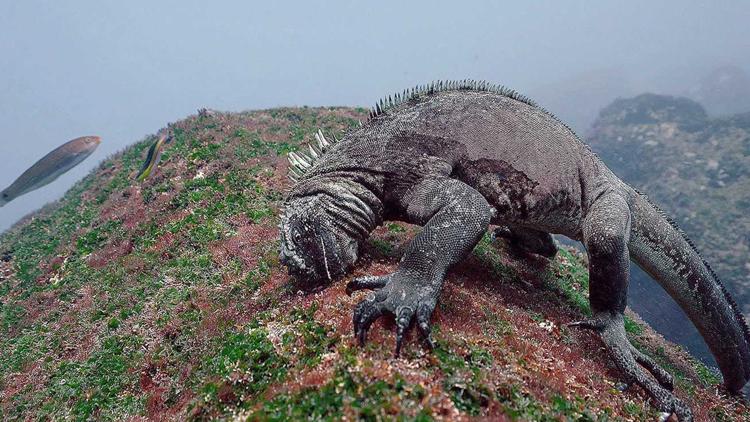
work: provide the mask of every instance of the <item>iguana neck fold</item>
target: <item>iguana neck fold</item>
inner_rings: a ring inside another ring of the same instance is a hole
[[[383,203],[373,190],[371,185],[341,172],[332,172],[305,179],[296,184],[288,196],[288,202],[318,196],[321,206],[318,211],[330,226],[341,230],[360,244],[369,237],[370,232],[383,223]]]

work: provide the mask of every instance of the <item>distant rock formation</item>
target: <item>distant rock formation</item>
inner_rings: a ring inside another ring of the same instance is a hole
[[[686,96],[701,103],[711,115],[721,116],[739,113],[750,112],[750,75],[741,68],[734,65],[726,65],[715,69],[705,76],[694,86],[687,90]]]
[[[673,216],[693,240],[727,287],[731,290],[746,313],[750,313],[750,268],[747,264],[750,257],[750,212],[750,113],[712,119],[701,105],[691,99],[650,94],[644,94],[633,98],[617,100],[602,110],[587,137],[587,141],[616,174],[647,194]],[[698,352],[701,340],[695,341],[692,326],[677,317],[681,311],[675,306],[664,305],[664,295],[644,274],[637,276],[635,269],[631,291],[631,306],[648,321],[671,339],[686,345],[702,357],[708,357],[707,353]]]

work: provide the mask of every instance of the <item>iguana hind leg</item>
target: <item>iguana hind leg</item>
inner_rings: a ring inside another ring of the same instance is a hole
[[[593,315],[590,320],[574,323],[570,325],[593,329],[599,333],[614,362],[623,374],[628,384],[634,383],[640,386],[651,396],[664,419],[675,413],[681,421],[691,421],[692,417],[690,409],[671,392],[672,384],[672,377],[654,362],[631,345],[626,335],[623,315],[626,305],[629,271],[629,257],[627,244],[630,232],[630,213],[626,200],[618,195],[613,193],[601,196],[591,207],[585,219],[583,227],[583,236],[589,259],[590,302]]]
[[[511,247],[519,251],[536,254],[549,258],[553,258],[557,252],[557,247],[554,242],[552,235],[549,233],[537,230],[508,225],[504,225],[496,228],[493,233],[493,237],[506,239]]]
[[[488,228],[492,212],[492,208],[481,194],[463,182],[446,177],[431,177],[423,180],[409,190],[402,200],[402,207],[405,211],[404,218],[411,223],[423,225],[423,229],[408,245],[396,271],[390,274],[357,278],[347,285],[347,292],[362,289],[375,289],[373,293],[356,306],[353,318],[355,337],[364,345],[367,332],[372,323],[385,313],[395,315],[397,328],[396,355],[400,353],[404,335],[414,319],[420,332],[431,346],[429,319],[436,305],[447,269],[468,255]]]

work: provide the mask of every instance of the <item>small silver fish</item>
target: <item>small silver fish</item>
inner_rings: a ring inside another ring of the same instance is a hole
[[[143,182],[147,178],[158,164],[162,153],[163,146],[171,142],[172,138],[162,134],[157,141],[155,141],[149,149],[146,159],[141,169],[136,177],[136,181]]]
[[[68,171],[83,161],[96,150],[101,141],[99,136],[86,136],[74,139],[66,143],[49,153],[29,168],[8,187],[0,193],[0,207],[18,197],[51,183],[61,175]]]

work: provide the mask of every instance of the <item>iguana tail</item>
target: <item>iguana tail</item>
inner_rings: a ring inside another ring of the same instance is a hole
[[[741,312],[712,269],[701,257],[693,244],[673,221],[643,195],[638,194],[631,205],[632,220],[629,250],[631,258],[660,284],[683,309],[704,338],[716,360],[723,375],[726,388],[733,393],[739,393],[750,377],[750,330]]]

